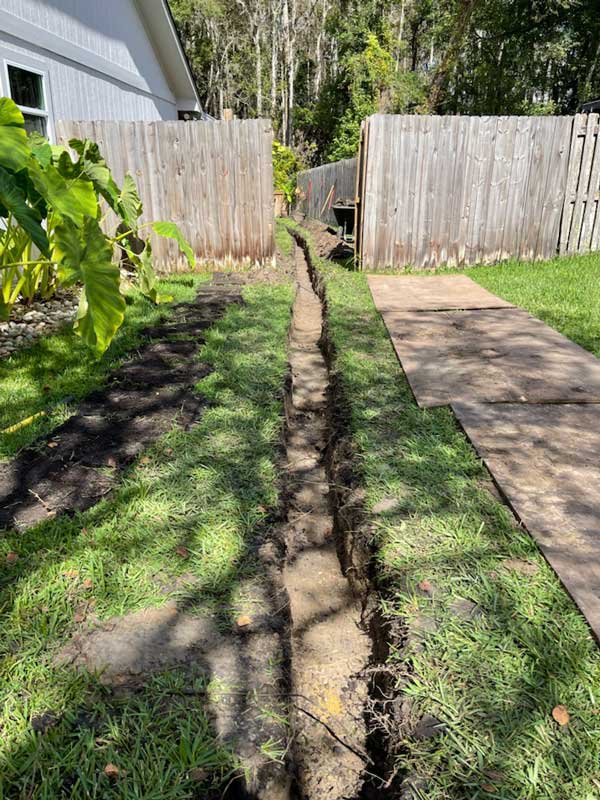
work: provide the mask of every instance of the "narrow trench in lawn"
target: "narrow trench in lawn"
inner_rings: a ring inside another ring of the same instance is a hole
[[[335,402],[327,360],[328,348],[324,340],[324,302],[302,248],[295,244],[296,292],[289,342],[289,355],[292,379],[286,406],[286,435],[287,513],[282,536],[286,554],[282,578],[289,602],[289,676],[291,739],[289,762],[292,774],[291,797],[304,800],[382,797],[388,766],[375,718],[381,690],[378,680],[379,666],[386,656],[369,575],[369,556],[366,541],[353,541],[352,525],[340,524],[340,504],[347,495],[346,488],[332,485],[336,447]]]
[[[386,732],[396,713],[385,665],[390,634],[381,621],[371,573],[370,537],[361,499],[354,485],[342,393],[331,369],[333,350],[327,334],[325,293],[304,249],[294,244],[296,294],[288,343],[290,372],[285,401],[285,443],[282,461],[283,511],[270,537],[258,548],[262,586],[247,591],[260,610],[252,624],[232,633],[218,630],[213,620],[191,615],[185,603],[175,600],[159,609],[149,608],[78,629],[56,656],[56,664],[103,673],[103,682],[124,692],[142,691],[149,674],[177,666],[189,671],[195,665],[224,687],[206,700],[217,739],[226,742],[236,754],[239,771],[218,796],[236,800],[368,800],[398,795],[388,780],[393,771]],[[52,515],[90,507],[117,479],[96,489],[86,468],[85,479],[94,490],[78,496],[76,479],[82,464],[97,469],[113,458],[116,473],[172,422],[172,408],[191,403],[185,423],[192,424],[205,404],[190,388],[199,376],[188,364],[204,338],[204,331],[233,303],[240,302],[240,288],[230,275],[221,286],[204,287],[196,303],[180,307],[175,322],[145,331],[146,342],[134,358],[113,373],[106,386],[89,396],[76,415],[53,433],[54,448],[43,459],[34,447],[26,450],[1,473],[0,521],[24,529],[44,516],[53,497]],[[279,746],[287,739],[285,757],[277,750],[272,759],[264,742]],[[41,509],[28,498],[31,488],[46,500]]]

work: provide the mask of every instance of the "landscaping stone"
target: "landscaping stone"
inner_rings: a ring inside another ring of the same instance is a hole
[[[0,324],[0,358],[9,356],[22,347],[31,345],[39,336],[53,333],[63,328],[66,324],[74,319],[78,305],[78,297],[69,293],[64,293],[48,301],[36,301],[32,304],[27,306],[19,303],[14,306],[11,313],[11,320]]]

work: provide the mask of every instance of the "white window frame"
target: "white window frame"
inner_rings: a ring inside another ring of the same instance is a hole
[[[6,96],[12,99],[11,92],[9,71],[9,67],[14,67],[41,76],[42,90],[44,109],[34,108],[17,104],[22,113],[43,118],[46,122],[46,136],[51,142],[55,141],[54,121],[53,119],[51,97],[49,87],[49,78],[48,71],[36,65],[21,61],[20,58],[3,57],[3,72],[4,84],[6,88]]]

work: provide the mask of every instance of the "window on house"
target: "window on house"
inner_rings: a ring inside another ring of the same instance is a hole
[[[46,106],[44,87],[44,78],[42,74],[9,64],[7,65],[10,90],[11,97],[19,107],[23,114],[27,132],[37,131],[46,137],[48,133],[48,114]]]

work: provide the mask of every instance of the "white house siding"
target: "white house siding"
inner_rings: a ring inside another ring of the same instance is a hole
[[[169,86],[133,0],[0,0],[0,79],[2,94],[8,94],[6,61],[44,72],[46,76],[51,134],[53,120],[63,119],[148,120],[177,119],[176,100]]]

